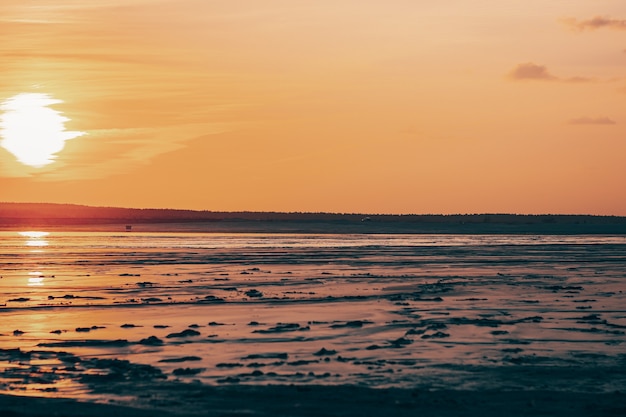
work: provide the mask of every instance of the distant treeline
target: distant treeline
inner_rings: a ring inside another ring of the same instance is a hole
[[[406,214],[402,215],[345,213],[277,212],[227,212],[163,209],[142,209],[88,206],[67,204],[33,203],[0,203],[0,225],[39,224],[90,224],[116,223],[215,222],[315,222],[347,224],[352,223],[383,223],[388,224],[399,223],[439,225],[610,225],[626,226],[626,217],[579,215],[529,215],[507,214],[456,214],[452,215],[422,214]]]

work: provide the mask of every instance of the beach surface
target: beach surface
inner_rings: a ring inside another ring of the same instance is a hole
[[[129,409],[113,411],[110,407],[131,407],[137,415],[377,415],[533,415],[624,415],[626,380],[626,237],[606,235],[501,235],[231,234],[227,233],[6,231],[0,233],[0,315],[0,391],[1,416],[48,415],[51,406],[61,415],[133,415]]]
[[[626,410],[625,403],[626,397],[623,393],[602,394],[538,391],[428,391],[391,389],[377,390],[359,387],[297,386],[269,387],[265,386],[213,387],[173,387],[166,385],[157,390],[160,399],[149,404],[142,400],[132,406],[82,402],[66,399],[22,397],[0,395],[0,412],[7,417],[37,417],[56,416],[77,417],[81,416],[106,417],[113,415],[137,417],[212,416],[216,417],[242,415],[257,416],[373,416],[389,415],[400,416],[483,416],[487,417],[508,416],[623,416]]]

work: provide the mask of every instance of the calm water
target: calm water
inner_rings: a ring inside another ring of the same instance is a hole
[[[79,373],[108,371],[75,367],[59,377],[56,352],[66,351],[84,358],[119,358],[158,367],[170,378],[195,379],[212,384],[243,383],[296,383],[357,384],[373,386],[484,387],[528,387],[537,381],[518,372],[513,380],[500,371],[550,367],[552,375],[558,375],[555,390],[588,383],[598,368],[623,369],[626,325],[626,236],[344,235],[269,234],[22,232],[0,232],[0,348],[40,352],[19,364],[14,353],[0,355],[7,367],[0,377],[5,390],[61,392],[77,388]],[[596,390],[624,388],[623,374],[592,380]],[[38,366],[38,383],[33,383],[33,366]],[[141,343],[152,336],[162,343]],[[579,371],[575,382],[570,372],[573,366]]]

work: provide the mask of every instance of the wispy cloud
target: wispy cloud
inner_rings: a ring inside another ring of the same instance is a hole
[[[573,18],[562,19],[563,23],[573,30],[580,32],[588,30],[595,30],[605,28],[616,30],[622,30],[626,31],[626,19],[619,19],[601,16],[597,16],[590,19],[584,20],[580,20]]]
[[[534,80],[539,81],[554,81],[574,83],[586,83],[595,81],[591,78],[578,76],[564,78],[553,75],[547,68],[546,66],[540,65],[531,62],[519,64],[509,72],[509,78],[516,81]]]
[[[589,117],[583,116],[585,117],[580,117],[569,120],[567,124],[576,125],[615,125],[616,123],[615,121],[607,117]]]

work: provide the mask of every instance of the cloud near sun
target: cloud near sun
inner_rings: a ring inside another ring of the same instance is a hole
[[[70,178],[86,180],[100,178],[122,173],[135,166],[148,163],[159,155],[177,150],[185,146],[184,142],[224,131],[227,127],[215,124],[209,126],[205,123],[185,124],[155,128],[132,128],[94,129],[87,132],[67,130],[65,124],[71,120],[53,107],[64,102],[44,93],[21,93],[6,99],[0,103],[0,151],[5,151],[9,154],[0,168],[0,174],[5,177],[15,177],[34,176],[43,180],[60,180]],[[88,147],[81,143],[70,143],[76,141],[89,141]]]

